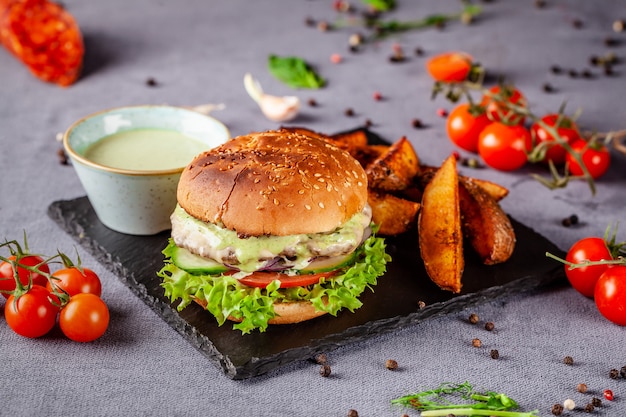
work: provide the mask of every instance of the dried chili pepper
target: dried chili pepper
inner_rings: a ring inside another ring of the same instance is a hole
[[[84,46],[82,36],[77,23],[73,16],[58,4],[47,0],[0,0],[0,43],[10,52],[26,65],[35,76],[44,81],[53,83],[63,86],[69,86],[76,81],[81,71],[84,53]]]

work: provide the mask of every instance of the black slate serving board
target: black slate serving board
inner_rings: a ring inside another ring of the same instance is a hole
[[[459,311],[473,305],[494,299],[518,295],[564,279],[563,268],[545,256],[546,250],[563,258],[563,252],[541,235],[512,219],[517,238],[517,245],[511,258],[505,263],[493,266],[484,266],[471,250],[466,251],[466,264],[463,277],[463,292],[457,295],[441,290],[429,280],[419,255],[416,231],[387,239],[388,252],[393,259],[373,292],[366,290],[362,296],[363,306],[353,313],[341,311],[336,318],[328,315],[300,324],[272,326],[265,332],[243,335],[228,322],[220,328],[212,316],[194,303],[180,312],[164,296],[157,273],[163,265],[162,249],[166,247],[169,231],[152,236],[134,236],[117,233],[100,223],[86,196],[72,200],[53,202],[48,209],[48,214],[65,231],[116,275],[143,301],[188,341],[217,365],[231,379],[245,379],[263,374],[289,363],[313,358],[317,354],[354,342],[417,323],[429,318]]]
[[[48,214],[55,221],[82,246],[113,272],[143,301],[194,346],[220,367],[229,378],[242,379],[257,376],[291,362],[313,358],[316,354],[416,323],[428,318],[459,311],[473,305],[496,298],[512,296],[549,284],[563,278],[563,267],[545,257],[546,250],[563,257],[562,252],[548,240],[522,224],[513,220],[518,242],[512,258],[504,264],[484,267],[470,252],[466,258],[466,266],[463,277],[463,292],[457,295],[441,290],[429,280],[419,257],[415,234],[409,233],[399,237],[387,238],[388,252],[393,258],[385,275],[381,277],[373,293],[367,290],[361,298],[364,305],[353,313],[341,311],[337,317],[323,316],[308,322],[292,325],[270,326],[267,332],[242,335],[227,323],[219,328],[212,316],[194,303],[180,312],[165,298],[156,273],[162,266],[163,258],[161,251],[167,243],[169,232],[147,237],[120,234],[105,227],[97,218],[87,198],[83,197],[74,200],[53,202],[49,207]]]

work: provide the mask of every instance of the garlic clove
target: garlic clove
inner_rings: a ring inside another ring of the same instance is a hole
[[[264,93],[260,84],[250,73],[246,73],[244,77],[244,87],[250,96],[259,106],[263,114],[270,120],[280,122],[292,120],[296,117],[300,109],[300,99],[295,96],[275,96]]]
[[[263,95],[258,103],[264,115],[270,120],[279,122],[293,120],[297,115],[300,108],[300,101],[298,97],[292,96],[288,96],[278,97],[265,94]]]

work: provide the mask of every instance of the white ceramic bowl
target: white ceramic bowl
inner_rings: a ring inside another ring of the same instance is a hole
[[[230,137],[230,133],[224,124],[213,118],[194,111],[178,107],[146,105],[123,107],[103,111],[84,117],[76,122],[65,132],[63,140],[64,147],[99,219],[105,226],[118,232],[135,235],[151,235],[171,228],[170,217],[176,205],[176,191],[180,175],[186,164],[173,169],[151,170],[121,169],[102,165],[85,158],[85,152],[90,146],[102,138],[125,131],[137,129],[156,129],[173,130],[206,144],[207,150],[226,142]]]

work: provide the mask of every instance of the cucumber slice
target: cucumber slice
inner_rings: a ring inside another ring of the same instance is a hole
[[[229,270],[229,268],[218,262],[194,254],[184,248],[176,247],[171,252],[171,257],[172,261],[177,267],[186,271],[191,274],[197,275],[210,274],[217,274],[225,272]]]
[[[354,262],[356,255],[356,251],[348,254],[313,261],[306,267],[301,270],[304,273],[320,273],[333,271],[342,268],[351,264]]]

